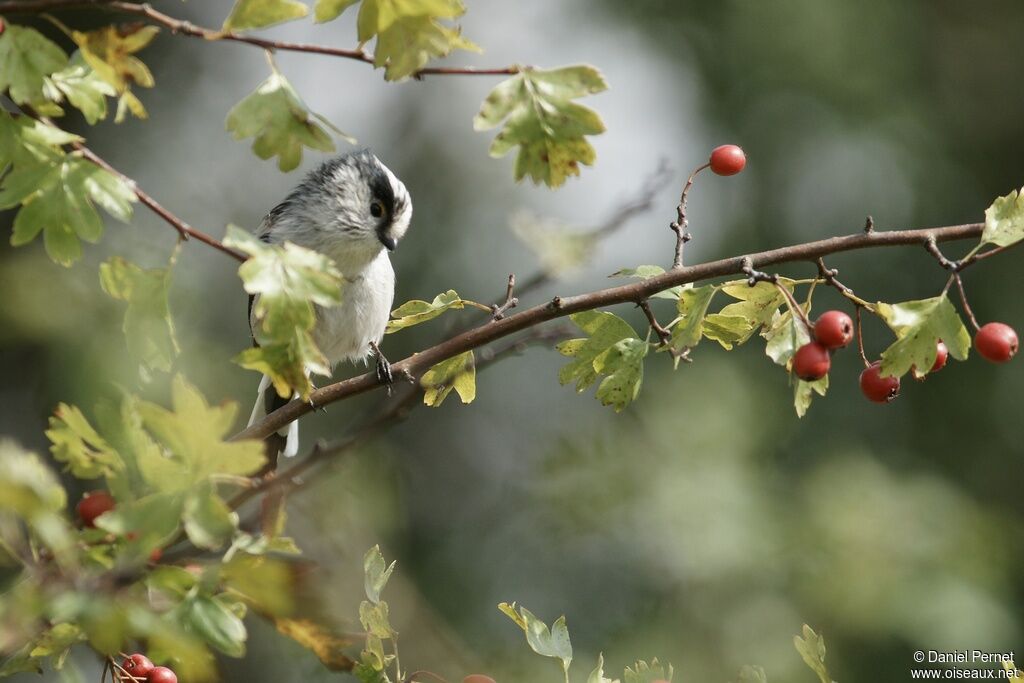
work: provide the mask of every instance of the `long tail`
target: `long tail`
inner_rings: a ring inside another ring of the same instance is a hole
[[[271,460],[275,462],[277,454],[282,454],[286,457],[293,457],[298,453],[299,445],[299,437],[298,422],[294,421],[267,439],[269,455]],[[281,398],[273,387],[269,376],[263,375],[258,390],[258,395],[248,423],[250,426],[271,412],[287,403],[287,399]]]

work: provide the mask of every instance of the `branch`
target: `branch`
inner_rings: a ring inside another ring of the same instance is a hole
[[[319,45],[266,39],[232,31],[223,31],[197,26],[188,21],[175,18],[157,10],[147,3],[138,4],[117,0],[9,0],[0,4],[0,13],[39,13],[62,9],[89,8],[139,16],[152,23],[168,28],[172,33],[212,41],[229,41],[241,43],[273,51],[277,50],[325,55],[353,60],[374,65],[374,57],[360,49],[348,49]],[[413,74],[414,79],[429,75],[514,75],[522,69],[518,65],[496,68],[452,67],[426,67]]]
[[[683,264],[683,256],[685,244],[691,239],[691,235],[687,232],[688,221],[686,216],[688,193],[694,182],[696,175],[701,171],[709,167],[709,162],[697,168],[691,173],[683,187],[677,209],[677,220],[670,224],[670,229],[677,235],[672,268],[676,270],[681,268]]]
[[[878,247],[919,245],[931,234],[938,243],[979,237],[984,227],[981,223],[954,226],[881,232],[875,231],[830,238],[676,269],[647,279],[576,296],[556,297],[549,302],[469,330],[393,364],[393,371],[416,377],[439,362],[550,320],[605,306],[640,301],[672,287],[713,278],[741,274],[749,259],[750,268],[804,261],[813,261],[828,254]],[[235,439],[262,439],[310,411],[310,403],[322,406],[370,391],[381,386],[372,372],[320,388],[312,393],[310,402],[294,400],[268,415],[260,421],[235,435]]]

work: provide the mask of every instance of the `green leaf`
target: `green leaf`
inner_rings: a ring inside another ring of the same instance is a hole
[[[305,17],[308,13],[308,7],[304,4],[295,0],[236,0],[231,12],[223,24],[222,30],[227,31],[261,28]]]
[[[501,603],[498,608],[508,616],[519,626],[524,630],[528,644],[534,652],[543,656],[560,659],[566,676],[573,657],[572,648],[564,616],[559,617],[550,627],[536,617],[525,607],[519,606],[517,611],[516,604]]]
[[[227,115],[226,128],[236,140],[254,137],[253,151],[260,158],[265,160],[277,156],[280,170],[286,172],[295,169],[301,161],[303,147],[333,153],[335,146],[329,134],[316,120],[317,116],[308,109],[292,86],[280,73],[276,71],[254,91],[233,107]],[[347,140],[354,143],[353,138],[340,134]]]
[[[238,594],[259,610],[261,614],[284,618],[294,611],[294,577],[288,563],[273,558],[252,556],[244,553],[236,553],[227,564],[222,567],[221,576],[224,586],[232,592]]]
[[[435,16],[405,16],[393,22],[388,29],[378,33],[374,54],[374,63],[376,67],[385,67],[385,79],[389,81],[398,81],[411,76],[427,65],[431,59],[446,56],[456,49],[477,52],[483,51],[478,46],[461,35],[461,29],[457,27],[453,28],[438,23]],[[364,4],[374,2],[379,0],[364,0]]]
[[[196,595],[182,603],[177,614],[188,629],[202,638],[214,648],[232,657],[242,657],[245,653],[246,629],[241,619],[217,599],[200,595]]]
[[[599,373],[595,368],[595,359],[622,340],[638,337],[630,325],[613,313],[598,311],[585,311],[571,315],[570,319],[589,336],[559,343],[556,348],[561,354],[575,359],[561,368],[558,379],[562,385],[575,381],[577,392],[583,392],[597,381]]]
[[[678,295],[677,304],[678,317],[672,328],[671,347],[679,352],[696,346],[704,333],[704,323],[708,308],[714,296],[718,292],[718,287],[713,285],[681,288]]]
[[[985,213],[985,225],[981,238],[981,244],[993,244],[1001,247],[1018,242],[1024,238],[1024,188],[1019,192],[1015,190],[1005,196],[997,198]]]
[[[822,683],[833,683],[825,664],[826,649],[824,639],[816,633],[806,623],[802,628],[803,636],[794,636],[794,646],[808,667],[817,674]]]
[[[0,441],[0,510],[13,513],[23,518],[29,519],[63,511],[67,502],[66,493],[54,473],[37,454],[25,450],[12,441],[4,439]]]
[[[388,322],[386,332],[391,333],[428,321],[451,309],[464,309],[464,302],[455,291],[451,289],[436,296],[431,303],[421,300],[410,300],[391,312],[392,319]]]
[[[184,528],[190,540],[196,547],[214,550],[221,548],[231,539],[238,526],[238,515],[229,508],[219,496],[210,482],[206,481],[190,490],[185,500],[183,515]]]
[[[424,404],[433,407],[439,407],[452,390],[456,391],[462,403],[467,404],[472,402],[476,396],[476,382],[475,359],[472,349],[433,366],[420,378],[420,383],[424,390]]]
[[[69,266],[82,255],[80,240],[96,243],[103,232],[103,224],[93,205],[98,204],[117,219],[124,221],[129,220],[136,197],[132,188],[119,177],[83,159],[67,156],[62,159],[17,168],[2,180],[4,186],[0,190],[0,208],[8,208],[20,202],[22,206],[14,220],[11,244],[17,246],[28,244],[42,231],[46,250],[54,261],[62,265]]]
[[[889,326],[896,335],[898,339],[881,354],[881,375],[899,377],[914,368],[917,375],[922,376],[928,372],[935,361],[938,341],[943,341],[953,357],[959,360],[965,360],[969,353],[971,342],[970,335],[946,294],[929,299],[910,301],[894,304],[879,303],[876,308],[878,314]]]
[[[387,603],[383,602],[375,604],[368,601],[362,601],[359,610],[359,614],[360,622],[366,632],[379,638],[386,639],[392,638],[395,634],[390,624],[389,617],[389,609]]]
[[[802,321],[794,317],[790,309],[783,312],[776,311],[774,319],[770,327],[762,331],[762,335],[766,340],[766,353],[775,363],[787,368],[797,349],[810,342],[810,333]]]
[[[650,347],[646,341],[636,338],[629,338],[621,340],[596,357],[593,362],[593,369],[600,374],[607,375],[598,386],[596,397],[603,405],[610,406],[618,413],[638,397],[642,383],[643,375],[643,361]]]
[[[658,659],[654,658],[649,664],[645,661],[639,660],[631,667],[626,667],[624,674],[624,683],[653,683],[657,681],[671,681],[673,674],[673,668],[671,664],[666,667],[659,663]]]
[[[134,539],[133,543],[148,551],[169,541],[175,536],[179,528],[185,499],[181,493],[155,493],[133,501],[119,502],[116,508],[100,516],[96,521],[96,526],[116,535],[123,536],[132,533]]]
[[[4,189],[0,191],[0,203],[5,209],[13,206],[37,190],[39,178],[48,174],[48,166],[39,162],[55,162],[65,158],[65,153],[59,146],[84,140],[79,136],[69,133],[53,125],[24,116],[15,117],[0,108],[0,173],[12,167],[18,169],[33,168],[29,174],[20,176],[21,187],[10,189],[13,182],[9,176],[2,183]]]
[[[367,598],[375,604],[380,602],[380,596],[390,577],[396,562],[387,565],[380,551],[379,545],[376,545],[365,554],[363,562],[364,572],[364,587]]]
[[[606,129],[595,111],[575,103],[571,100],[608,89],[599,71],[585,64],[550,70],[526,69],[495,87],[487,97],[473,122],[476,130],[492,129],[504,122],[504,126],[492,143],[490,153],[494,158],[503,156],[514,147],[519,147],[514,174],[517,181],[528,175],[537,184],[542,182],[553,188],[562,185],[569,175],[579,175],[579,164],[592,165],[596,153],[584,136],[599,134]]]
[[[106,118],[108,111],[106,98],[118,95],[116,89],[106,81],[90,66],[84,61],[81,52],[76,52],[68,66],[60,71],[51,74],[45,81],[45,94],[52,101],[58,103],[65,99],[82,112],[87,122],[92,125]]]
[[[225,244],[239,249],[251,256],[239,269],[245,290],[254,296],[253,314],[257,323],[253,331],[257,347],[242,352],[234,361],[245,367],[265,373],[270,377],[279,395],[289,398],[294,390],[305,398],[314,390],[308,373],[331,374],[327,361],[313,340],[312,333],[316,320],[314,306],[331,306],[341,303],[345,281],[330,259],[319,253],[287,242],[283,245],[267,245],[237,226],[229,226]]]
[[[112,297],[128,303],[123,325],[123,329],[130,352],[149,368],[169,372],[179,350],[169,309],[168,296],[172,268],[176,257],[176,251],[167,267],[156,269],[144,269],[120,257],[112,257],[100,265],[100,279],[103,290]]]
[[[588,675],[587,683],[618,683],[618,679],[610,679],[605,677],[603,668],[604,664],[603,653],[599,653],[598,663],[594,670]]]
[[[224,437],[231,432],[237,414],[238,404],[230,402],[211,407],[198,390],[178,374],[172,384],[172,411],[148,402],[139,402],[138,409],[146,427],[167,449],[187,465],[189,477],[178,482],[181,490],[214,474],[224,474],[244,476],[253,474],[265,465],[265,456],[262,442],[255,440],[225,441]]]
[[[655,265],[642,265],[635,268],[623,268],[608,276],[613,278],[622,277],[627,277],[645,280],[666,273],[663,267]],[[680,286],[676,286],[653,294],[650,298],[660,298],[673,300],[677,300],[684,288]]]
[[[749,665],[745,665],[740,668],[738,683],[768,683],[766,674],[763,668],[759,666]]]
[[[154,79],[147,66],[133,55],[148,45],[159,32],[159,27],[143,24],[114,26],[110,25],[88,32],[72,31],[71,37],[79,47],[80,53],[86,64],[93,69],[96,75],[112,87],[120,99],[115,121],[119,123],[124,119],[127,110],[140,119],[148,118],[142,102],[130,91],[133,85],[149,88],[154,86]]]
[[[547,276],[554,278],[562,277],[588,263],[592,260],[598,247],[600,230],[580,231],[569,231],[564,224],[555,220],[537,216],[527,211],[519,211],[511,217],[510,228],[515,235],[538,259],[542,269]]]
[[[5,30],[0,35],[0,92],[7,90],[12,100],[19,104],[32,104],[42,99],[45,77],[64,68],[68,61],[68,57],[60,47],[32,28],[7,23]]]
[[[353,5],[357,4],[360,0],[317,0],[314,10],[315,22],[320,23],[330,21],[338,17],[344,10]]]
[[[66,463],[73,476],[82,479],[93,479],[103,476],[111,476],[125,467],[121,457],[96,431],[77,407],[61,403],[49,420],[49,428],[45,433],[51,442],[51,453],[58,462]]]
[[[826,393],[829,385],[829,378],[827,375],[813,382],[807,382],[803,380],[797,379],[794,388],[794,406],[798,417],[803,417],[806,413],[810,406],[814,392],[823,397]]]

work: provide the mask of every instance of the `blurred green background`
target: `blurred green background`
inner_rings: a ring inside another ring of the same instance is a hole
[[[496,604],[517,599],[547,621],[566,614],[582,679],[602,650],[609,674],[638,658],[670,659],[682,681],[730,681],[744,662],[763,665],[770,680],[813,681],[790,642],[805,621],[827,638],[832,676],[840,681],[904,681],[915,649],[1009,650],[1023,646],[1024,583],[1020,537],[1024,511],[1021,425],[1024,364],[954,363],[924,384],[907,381],[898,402],[882,407],[866,402],[856,388],[860,362],[853,351],[835,356],[830,393],[798,421],[785,378],[756,339],[729,354],[708,341],[675,373],[665,356],[650,357],[641,398],[620,416],[557,383],[558,354],[535,348],[481,373],[476,403],[421,410],[292,499],[289,529],[319,565],[309,588],[325,611],[356,622],[362,553],[377,541],[400,564],[389,591],[404,664],[457,680],[470,671],[488,671],[500,681],[559,681],[558,663],[534,656]],[[493,81],[487,78],[434,78],[393,86],[362,64],[309,55],[279,54],[279,65],[312,107],[374,150],[407,183],[416,204],[413,228],[393,258],[399,275],[397,299],[428,298],[450,287],[477,301],[498,297],[508,271],[525,278],[537,269],[534,258],[508,230],[509,217],[522,208],[583,228],[601,223],[667,157],[675,171],[654,206],[602,245],[592,265],[523,302],[605,286],[607,272],[644,263],[669,264],[677,188],[713,146],[731,141],[747,149],[749,165],[737,178],[700,177],[692,193],[690,263],[854,231],[872,214],[880,229],[978,222],[991,200],[1024,183],[1022,4],[1009,0],[969,3],[940,0],[617,1],[469,0],[463,31],[487,52],[451,58],[450,63],[557,65],[585,61],[602,68],[612,88],[587,102],[604,116],[609,132],[595,139],[598,164],[557,192],[511,182],[511,159],[488,159],[489,134],[473,133],[470,120]],[[100,292],[96,266],[111,253],[153,266],[166,262],[175,234],[142,208],[131,226],[110,224],[103,241],[70,271],[48,262],[40,244],[0,250],[1,432],[43,451],[46,418],[60,400],[87,408],[118,384],[162,400],[167,381],[141,382],[120,334],[121,306]],[[158,87],[140,93],[152,118],[86,130],[92,147],[181,217],[218,236],[228,222],[251,227],[299,180],[300,171],[284,176],[222,130],[225,112],[266,76],[257,50],[164,35],[141,55],[154,71]],[[244,298],[231,261],[197,244],[188,244],[176,267],[172,307],[183,349],[179,368],[214,401],[237,400],[246,416],[259,378],[228,361],[249,343]],[[861,297],[894,301],[934,296],[946,277],[923,249],[908,248],[830,258]],[[221,663],[225,681],[331,679],[312,656],[253,620],[249,655]],[[979,318],[1024,326],[1021,256],[1013,252],[967,271],[965,283]],[[337,404],[302,421],[305,441],[341,434],[382,395]],[[299,21],[267,32],[276,38],[353,45],[354,19],[321,26]],[[392,360],[442,339],[450,327],[442,319],[384,340]],[[230,2],[156,3],[157,7],[204,25],[220,25]],[[888,331],[871,323],[867,351],[876,354],[889,343]],[[98,664],[85,655],[75,661],[89,679],[98,678]],[[89,26],[88,14],[61,14],[75,27]],[[830,291],[818,293],[817,307],[840,304]],[[798,278],[814,274],[810,264],[784,271]],[[643,318],[625,307],[619,312],[640,327]],[[303,170],[324,157],[307,153]]]

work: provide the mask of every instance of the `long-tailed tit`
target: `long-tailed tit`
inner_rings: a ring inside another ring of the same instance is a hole
[[[384,333],[394,298],[395,275],[387,252],[395,249],[409,226],[412,214],[411,198],[404,184],[368,150],[332,158],[309,173],[289,195],[265,216],[257,233],[261,240],[271,244],[288,242],[317,251],[332,258],[346,280],[341,304],[333,307],[316,307],[316,323],[313,333],[314,341],[332,366],[342,360],[366,362],[371,355],[376,357],[378,375],[382,381],[391,382],[390,367],[378,347]],[[250,425],[286,402],[277,393],[265,375],[259,385],[259,394],[249,421]],[[293,422],[278,434],[271,446],[289,457],[298,452],[298,424]],[[253,301],[250,297],[250,325],[254,328]]]

